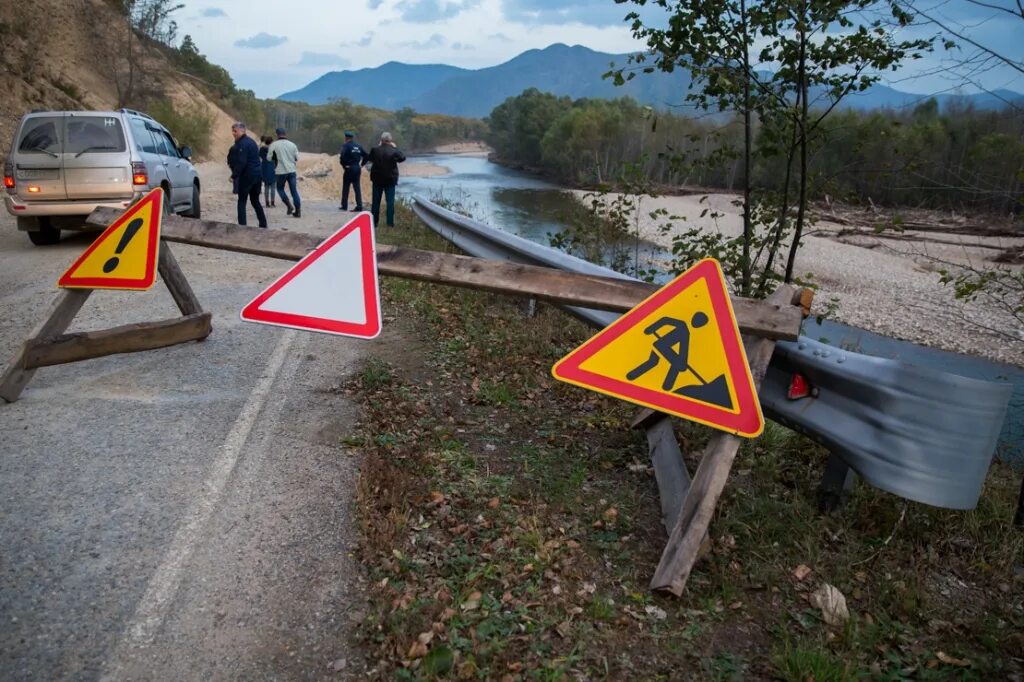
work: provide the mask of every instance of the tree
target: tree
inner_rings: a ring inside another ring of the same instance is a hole
[[[809,155],[822,122],[848,94],[864,90],[878,80],[880,70],[893,69],[903,60],[930,48],[931,40],[895,41],[882,17],[870,18],[871,13],[882,13],[904,26],[912,17],[892,0],[615,0],[662,7],[668,14],[666,25],[645,25],[637,12],[629,13],[633,34],[647,43],[648,52],[631,57],[632,68],[624,67],[610,73],[620,84],[642,72],[688,70],[691,75],[691,90],[684,98],[704,111],[732,111],[742,118],[745,138],[739,151],[744,168],[742,209],[744,218],[740,288],[745,295],[753,293],[752,266],[761,259],[762,274],[758,293],[765,295],[767,282],[773,278],[774,256],[784,242],[795,201],[793,234],[783,280],[793,281],[795,259],[807,218],[810,176]],[[784,182],[778,194],[764,193],[752,185],[756,160],[784,156]],[[753,216],[766,220],[767,237],[757,236]],[[755,140],[755,126],[761,129]]]

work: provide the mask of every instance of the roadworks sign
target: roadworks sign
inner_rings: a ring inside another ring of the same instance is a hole
[[[59,279],[58,286],[64,288],[147,290],[154,285],[157,269],[163,202],[163,191],[157,187],[130,207],[124,214],[108,227]]]
[[[551,373],[557,379],[742,436],[755,438],[763,431],[764,421],[720,266],[715,259],[705,259],[669,283],[555,364]]]
[[[367,339],[375,338],[381,332],[381,316],[374,234],[371,215],[365,212],[356,215],[352,220],[323,242],[242,309],[240,317],[245,321]]]

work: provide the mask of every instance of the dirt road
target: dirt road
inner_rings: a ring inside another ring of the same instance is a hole
[[[175,245],[174,252],[203,306],[213,313],[214,333],[204,342],[41,369],[17,402],[0,409],[0,679],[308,679],[362,677],[347,646],[359,606],[359,571],[350,557],[355,463],[340,444],[356,416],[353,405],[337,388],[370,347],[364,342],[241,323],[238,310],[289,264],[279,261]],[[5,364],[56,294],[55,280],[89,242],[83,235],[66,236],[57,247],[33,247],[5,212],[0,219],[0,357]],[[161,282],[147,293],[95,292],[70,330],[97,329],[178,315]],[[335,197],[322,197],[310,187],[301,219],[286,218],[281,206],[271,212],[271,226],[327,235],[344,222]],[[204,217],[234,221],[234,202],[221,164],[202,166]]]

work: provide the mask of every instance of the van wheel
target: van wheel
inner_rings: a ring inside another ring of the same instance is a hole
[[[60,229],[52,226],[47,218],[40,218],[33,221],[34,223],[27,232],[29,238],[32,243],[37,246],[44,246],[56,244],[60,241]],[[24,219],[18,219],[20,223]]]
[[[200,191],[199,187],[194,185],[193,187],[192,200],[190,209],[182,214],[185,217],[197,219],[201,218],[201,210]]]

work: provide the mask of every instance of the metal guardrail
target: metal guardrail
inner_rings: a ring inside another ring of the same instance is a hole
[[[801,337],[798,342],[778,342],[759,395],[766,416],[823,444],[847,466],[875,486],[911,500],[954,509],[971,509],[977,504],[1011,394],[1009,386],[916,367],[907,363],[848,352]],[[474,221],[415,196],[412,210],[434,231],[471,255],[627,279],[631,277]],[[570,312],[595,327],[603,328],[618,318],[619,314],[571,307]],[[815,393],[795,400],[787,399],[790,378],[797,373],[809,379]]]

